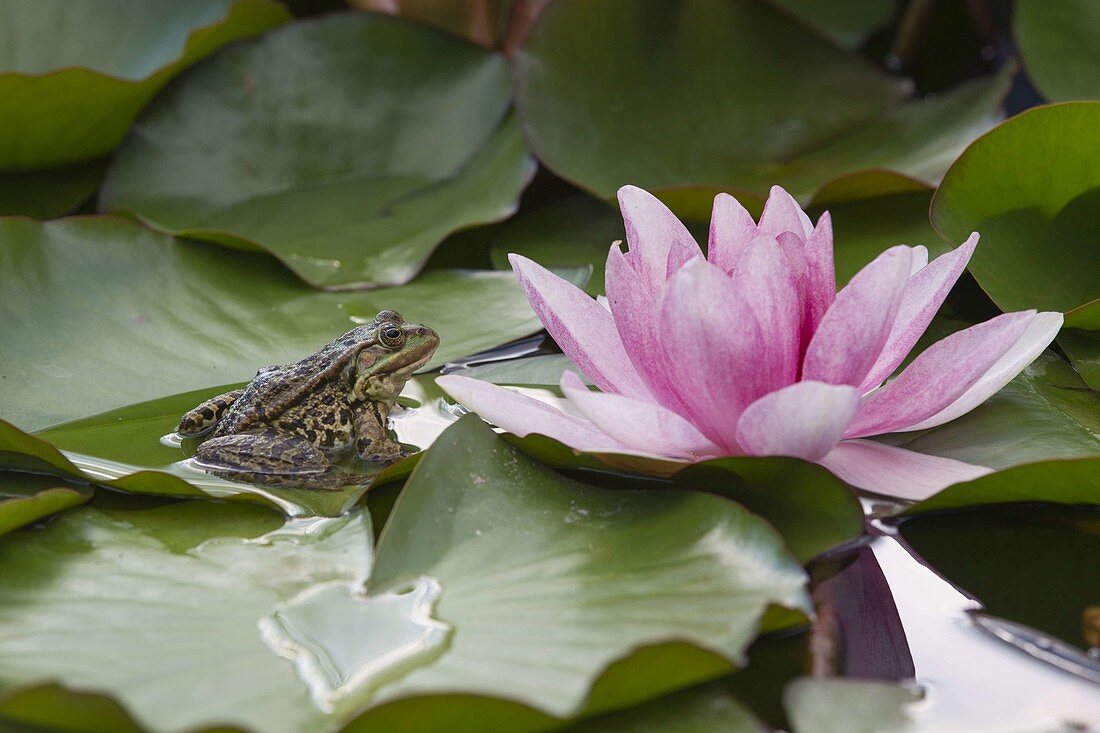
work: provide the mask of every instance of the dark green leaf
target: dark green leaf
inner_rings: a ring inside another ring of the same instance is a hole
[[[512,269],[508,261],[509,253],[517,253],[532,259],[545,267],[592,267],[592,273],[586,289],[591,295],[601,295],[604,291],[604,268],[609,249],[613,242],[625,240],[624,226],[618,210],[607,203],[586,195],[577,194],[554,202],[530,213],[523,213],[503,225],[494,235],[491,256],[494,267],[504,270]]]
[[[888,23],[897,10],[897,3],[893,0],[777,0],[778,4],[782,5],[820,32],[826,35],[839,44],[850,47],[858,47],[868,36]]]
[[[103,157],[118,145],[135,116],[160,88],[183,69],[228,43],[262,33],[289,20],[289,12],[276,0],[146,0],[137,4],[124,0],[99,0],[93,3],[73,3],[62,0],[10,0],[4,4],[4,31],[0,44],[0,170],[23,170],[62,166]]]
[[[1048,99],[1058,101],[1100,99],[1100,5],[1093,0],[1061,0],[1053,3],[1042,0],[1017,0],[1014,11],[1015,33],[1026,69],[1034,82]]]
[[[929,181],[936,179],[964,146],[992,123],[1009,79],[1007,72],[994,79],[975,81],[930,101],[908,101],[908,82],[888,75],[817,35],[768,3],[742,0],[719,4],[700,1],[677,4],[624,0],[596,3],[564,0],[546,8],[517,57],[517,101],[531,145],[542,162],[558,174],[605,198],[627,183],[705,201],[707,209],[715,188],[762,198],[771,184],[781,184],[804,201],[833,177],[866,168],[890,168]]]
[[[1066,327],[1075,327],[1073,310],[1100,297],[1100,250],[1096,246],[1096,223],[1100,214],[1100,102],[1058,104],[1032,109],[1003,123],[970,146],[947,173],[932,203],[932,222],[951,244],[960,242],[973,231],[980,231],[982,238],[969,267],[977,281],[1004,312],[1032,308],[1067,311]]]
[[[24,473],[0,471],[0,531],[1,535],[50,515],[84,503],[91,497],[92,491],[88,488],[69,485],[55,478]]]
[[[1021,465],[949,487],[936,495],[907,509],[901,516],[911,516],[930,512],[1008,503],[1037,502],[1071,505],[1089,504],[1100,505],[1100,457],[1044,461]]]
[[[412,279],[441,240],[456,230],[510,216],[534,170],[516,122],[508,113],[510,75],[504,58],[449,35],[388,16],[337,14],[297,23],[254,42],[236,45],[180,80],[145,112],[110,167],[101,202],[103,208],[131,212],[159,230],[242,248],[266,248],[307,281],[325,287],[397,285]]]

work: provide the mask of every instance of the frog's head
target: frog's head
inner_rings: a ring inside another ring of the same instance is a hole
[[[439,336],[431,329],[420,324],[408,323],[396,311],[384,310],[374,319],[370,333],[354,362],[354,380],[351,393],[359,399],[368,398],[375,401],[391,401],[395,399],[411,375],[430,360],[439,343]]]

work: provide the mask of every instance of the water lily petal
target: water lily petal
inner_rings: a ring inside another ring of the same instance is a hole
[[[535,313],[558,345],[587,377],[602,390],[642,398],[650,394],[633,366],[621,342],[611,313],[580,289],[525,257],[511,253],[509,259]]]
[[[657,340],[657,299],[644,284],[643,276],[633,268],[617,243],[610,248],[606,266],[606,287],[608,302],[621,343],[634,368],[652,397],[646,401],[655,401],[681,414],[688,414],[677,392],[669,384],[663,349]]]
[[[830,213],[825,211],[820,218],[817,225],[805,242],[803,253],[807,268],[807,276],[805,288],[805,321],[808,332],[807,336],[816,330],[825,314],[836,298],[836,286],[832,226]]]
[[[642,282],[647,285],[651,294],[655,296],[673,272],[670,267],[677,269],[687,260],[703,257],[699,245],[681,222],[660,200],[644,190],[635,186],[624,186],[617,192],[624,223],[629,251],[627,255],[629,262],[642,277]]]
[[[779,186],[772,186],[758,226],[758,233],[774,238],[784,232],[791,232],[796,234],[804,241],[808,238],[813,230],[812,222],[802,209],[798,203],[786,190]]]
[[[437,378],[436,383],[452,397],[469,410],[476,413],[485,420],[519,437],[536,433],[550,437],[576,450],[595,452],[622,452],[627,448],[589,422],[526,395],[481,380],[455,375],[445,375]]]
[[[803,364],[802,378],[838,384],[860,385],[878,358],[889,336],[909,274],[912,260],[912,250],[905,246],[896,246],[885,251],[858,272],[836,296],[835,300],[823,317],[807,348]]]
[[[975,382],[957,399],[935,415],[907,427],[906,430],[920,430],[938,426],[957,418],[978,406],[1002,388],[1041,354],[1057,335],[1063,323],[1063,314],[1055,312],[1039,312],[1013,346],[1007,351]]]
[[[708,257],[709,261],[728,273],[734,268],[742,250],[755,235],[757,226],[751,215],[733,196],[721,192],[714,199],[708,239]]]
[[[769,376],[759,363],[765,345],[753,313],[740,296],[732,280],[720,268],[703,260],[687,264],[674,276],[666,287],[659,314],[658,336],[665,353],[665,361],[670,380],[690,412],[684,415],[712,441],[732,453],[738,453],[736,438],[737,421],[744,407],[768,391]]]
[[[957,280],[965,269],[978,243],[978,233],[973,233],[967,241],[954,250],[939,257],[912,276],[907,283],[895,321],[885,346],[874,366],[861,384],[862,391],[866,391],[878,385],[891,374],[905,358],[927,328]]]
[[[723,451],[703,435],[696,427],[679,415],[661,406],[618,395],[591,391],[575,373],[567,371],[562,374],[561,389],[573,405],[599,429],[628,448],[645,452],[681,458],[696,459],[720,455]]]
[[[786,455],[815,461],[827,454],[837,443],[849,423],[855,415],[860,403],[860,392],[855,387],[810,381],[802,381],[768,394],[749,405],[741,415],[737,432],[737,442],[748,455]]]
[[[882,494],[915,501],[926,499],[953,484],[970,480],[992,472],[990,468],[865,440],[842,441],[818,462],[848,483],[858,488]]]
[[[923,245],[916,245],[911,247],[913,257],[910,275],[910,278],[929,264],[929,254],[927,248]]]
[[[950,335],[931,345],[895,378],[865,398],[854,421],[846,433],[846,437],[859,437],[910,429],[914,425],[938,413],[957,399],[997,363],[1001,357],[1012,350],[1036,315],[1034,310],[1005,314]]]
[[[760,334],[764,342],[760,368],[766,371],[768,391],[790,384],[797,378],[801,338],[801,292],[797,275],[790,259],[773,237],[760,235],[752,239],[745,248],[733,271],[731,278],[742,301],[746,304],[760,326]]]

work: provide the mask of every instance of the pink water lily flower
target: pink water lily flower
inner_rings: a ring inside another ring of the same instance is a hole
[[[512,266],[537,315],[561,349],[600,391],[591,391],[573,371],[562,375],[562,408],[486,382],[454,375],[439,378],[439,384],[461,404],[516,436],[539,432],[580,451],[652,455],[689,462],[721,456],[792,456],[819,463],[856,487],[913,499],[923,498],[950,484],[986,473],[990,469],[870,441],[870,436],[935,427],[967,413],[995,393],[1036,358],[1059,332],[1061,313],[1027,311],[1004,314],[936,341],[892,379],[964,270],[979,240],[976,232],[960,247],[929,262],[925,247],[895,246],[881,253],[838,292],[835,284],[832,228],[828,212],[814,225],[787,191],[773,186],[759,223],[732,197],[721,193],[714,201],[706,258],[688,230],[656,197],[631,185],[618,191],[629,250],[612,244],[606,266],[606,298],[597,300],[527,258],[511,255]]]

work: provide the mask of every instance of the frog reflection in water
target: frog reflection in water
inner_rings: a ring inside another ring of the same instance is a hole
[[[386,430],[389,412],[410,376],[431,358],[440,340],[431,328],[405,322],[398,313],[385,309],[372,322],[353,329],[315,353],[291,365],[263,367],[247,386],[207,400],[183,416],[176,431],[183,437],[205,437],[194,457],[214,474],[247,480],[268,476],[297,476],[326,473],[332,466],[328,455],[354,448],[359,459],[385,464],[403,456],[400,445],[389,437]]]

